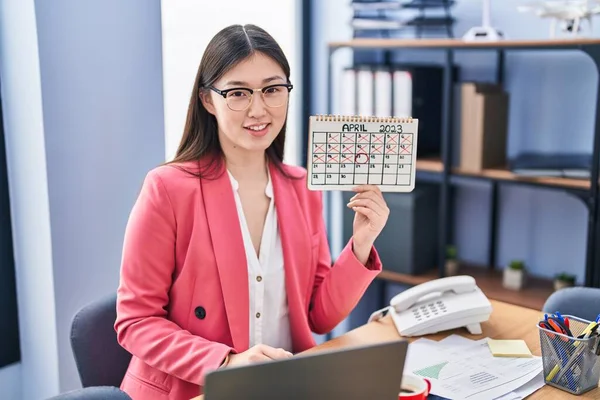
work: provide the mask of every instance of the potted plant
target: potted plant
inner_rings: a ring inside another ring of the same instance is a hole
[[[553,284],[554,282],[554,290],[556,291],[562,289],[566,287],[570,287],[575,285],[576,278],[575,275],[564,272],[556,275]]]
[[[520,260],[512,260],[509,264],[504,270],[503,275],[503,287],[514,290],[520,290],[524,286],[526,279],[526,270],[524,262]]]
[[[447,276],[453,276],[458,274],[459,265],[457,258],[457,251],[456,246],[450,245],[446,247],[446,256],[445,271]]]

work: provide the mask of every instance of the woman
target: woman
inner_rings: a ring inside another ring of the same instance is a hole
[[[191,97],[184,134],[174,161],[150,171],[128,221],[125,237],[115,325],[119,343],[133,355],[121,388],[134,399],[189,399],[201,393],[205,374],[218,368],[286,358],[315,345],[312,333],[327,333],[348,315],[382,267],[373,243],[386,223],[389,211],[377,187],[359,187],[349,206],[356,212],[352,237],[332,267],[322,215],[322,194],[307,190],[305,169],[283,164],[286,118],[290,90],[290,67],[280,47],[264,30],[252,25],[235,25],[222,30],[212,39],[201,60]]]

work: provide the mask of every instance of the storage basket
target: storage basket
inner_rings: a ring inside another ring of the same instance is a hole
[[[591,322],[571,315],[565,315],[569,320],[572,336],[565,335],[544,328],[538,325],[540,338],[543,369],[546,384],[553,386],[574,394],[581,394],[597,387],[600,377],[599,336],[596,334],[588,338],[577,339]]]

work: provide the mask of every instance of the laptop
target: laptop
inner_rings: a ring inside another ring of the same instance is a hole
[[[396,341],[296,355],[290,359],[278,360],[239,367],[232,367],[216,370],[206,375],[204,390],[204,400],[276,399],[344,400],[357,399],[397,400],[400,388],[408,346],[406,339]]]

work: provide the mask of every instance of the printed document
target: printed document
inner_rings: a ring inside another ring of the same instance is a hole
[[[543,371],[542,371],[528,382],[512,392],[496,398],[493,400],[521,400],[534,393],[545,385]],[[438,343],[448,346],[471,345],[475,342],[472,340],[459,335],[453,334],[439,341]]]
[[[416,375],[428,378],[432,385],[431,393],[445,398],[454,399],[484,400],[495,399],[505,400],[523,398],[516,392],[521,388],[528,394],[535,390],[543,369],[541,357],[535,356],[531,358],[501,358],[492,356],[487,343],[487,338],[475,341],[453,335],[439,342],[423,338],[412,342],[409,346],[405,370]]]

